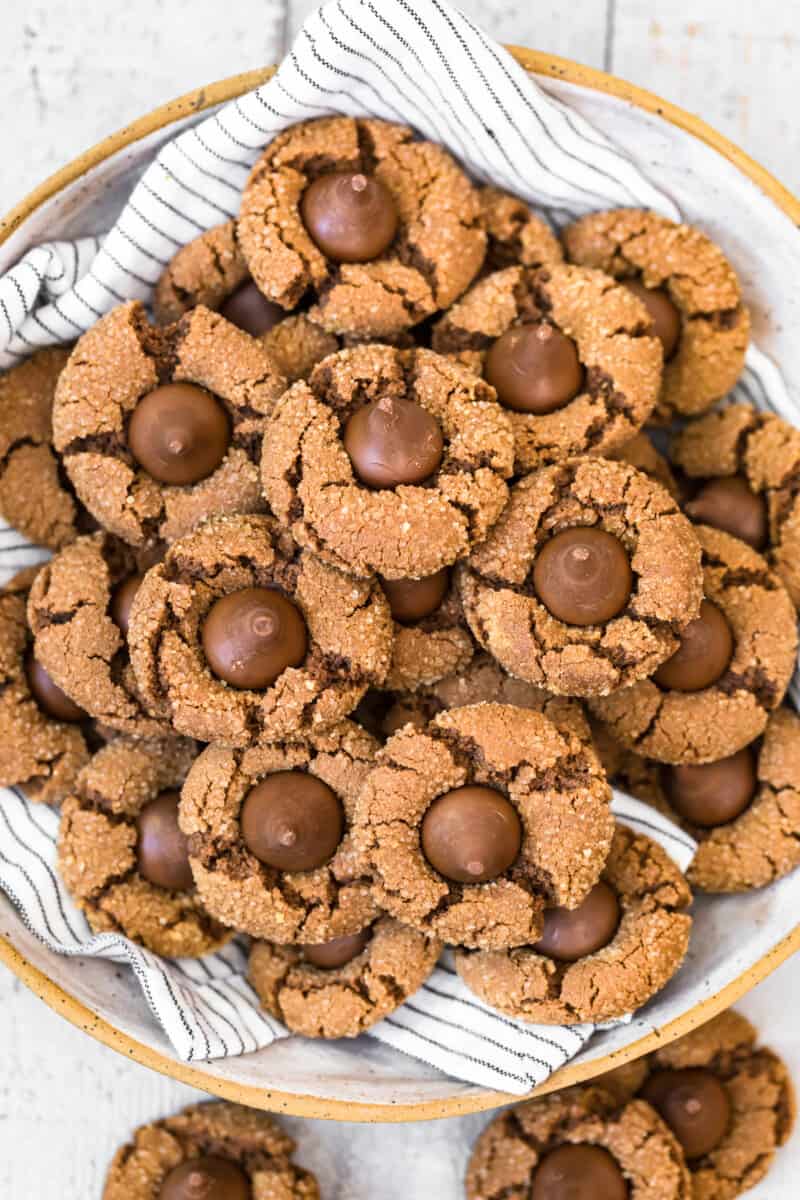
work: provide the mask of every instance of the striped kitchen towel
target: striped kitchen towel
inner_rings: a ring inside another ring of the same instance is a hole
[[[0,884],[26,927],[56,954],[109,959],[129,966],[155,1019],[159,1022],[179,1057],[186,1061],[208,1060],[255,1051],[289,1035],[287,1029],[259,1007],[258,1000],[246,977],[247,952],[236,942],[199,960],[164,960],[115,933],[93,934],[60,880],[56,867],[57,811],[30,803],[19,789],[0,789]],[[534,1025],[510,1018],[491,1009],[465,987],[446,954],[420,990],[366,1034],[463,1081],[519,1095],[526,1094],[581,1050],[596,1028],[591,1022],[568,1027]],[[653,809],[624,794],[615,792],[612,809],[620,821],[658,841],[685,872],[696,848],[692,839]]]

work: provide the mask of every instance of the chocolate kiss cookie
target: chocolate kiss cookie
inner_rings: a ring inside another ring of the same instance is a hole
[[[544,914],[543,933],[529,945],[503,950],[458,951],[455,966],[467,986],[491,1006],[522,1020],[551,1024],[610,1020],[637,1010],[666,985],[679,968],[687,951],[692,920],[687,911],[692,897],[682,873],[657,843],[618,824],[601,880],[576,909],[548,908]]]
[[[40,568],[33,567],[19,572],[0,592],[0,786],[21,786],[29,799],[52,804],[59,803],[72,787],[79,772],[91,756],[86,737],[92,733],[86,717],[55,684],[33,656],[33,638],[26,621],[26,598]]]
[[[109,728],[135,736],[152,737],[170,733],[169,723],[152,716],[142,702],[130,662],[126,633],[131,603],[143,575],[135,553],[110,534],[99,533],[77,539],[41,568],[32,586],[28,603],[28,621],[34,637],[35,656],[66,694],[91,716]]]
[[[372,923],[380,913],[370,893],[370,877],[354,845],[349,828],[358,791],[373,762],[376,743],[362,728],[347,720],[303,740],[270,743],[263,741],[242,752],[212,745],[195,762],[183,788],[181,828],[188,837],[192,868],[199,893],[210,912],[223,922],[259,938],[281,943],[294,942],[317,944],[356,933]]]
[[[488,237],[487,253],[483,269],[493,271],[503,267],[520,265],[535,268],[563,262],[563,248],[549,226],[520,199],[492,186],[485,186],[479,189],[480,222]]]
[[[568,726],[559,728],[541,713],[497,704],[481,704],[438,714],[423,731],[407,726],[390,738],[365,781],[355,810],[355,841],[375,874],[374,901],[404,923],[454,944],[496,949],[540,937],[545,903],[577,906],[597,880],[608,851],[613,828],[607,784],[592,747]],[[477,802],[460,803],[460,789],[489,793]],[[445,803],[451,811],[443,821],[436,810]],[[425,846],[430,832],[436,846]]]
[[[193,743],[182,739],[138,739],[119,737],[100,749],[80,772],[72,792],[63,802],[58,847],[59,869],[65,885],[95,932],[117,931],[157,953],[170,957],[201,956],[224,944],[233,934],[208,915],[193,884],[186,841],[178,827],[178,805],[181,785],[197,752]]]
[[[191,311],[175,325],[162,329],[149,324],[142,304],[135,302],[117,307],[81,337],[59,379],[53,413],[54,442],[81,501],[107,530],[135,546],[176,539],[208,515],[263,509],[257,471],[265,419],[286,384],[269,354],[256,340],[202,306]]]
[[[668,459],[658,451],[648,435],[642,431],[621,446],[604,456],[613,460],[624,462],[642,472],[666,489],[679,504],[682,500],[682,493]]]
[[[654,1107],[675,1133],[685,1152],[692,1181],[692,1196],[710,1200],[730,1200],[754,1186],[768,1173],[777,1149],[789,1139],[795,1119],[794,1091],[784,1063],[769,1049],[756,1046],[757,1032],[741,1014],[730,1010],[638,1062],[636,1073],[621,1069],[596,1081],[599,1087],[613,1090],[621,1103],[629,1102],[634,1093]]]
[[[503,1110],[486,1127],[474,1146],[466,1174],[466,1200],[637,1200],[692,1200],[691,1184],[681,1149],[674,1135],[646,1102],[635,1099],[619,1105],[610,1093],[593,1084],[561,1090]]]
[[[427,980],[441,952],[441,943],[384,915],[369,927],[349,937],[340,938],[318,946],[280,945],[270,942],[254,942],[250,955],[248,976],[265,1009],[284,1023],[292,1032],[315,1038],[355,1037],[395,1010]]]
[[[800,608],[800,431],[773,413],[764,413],[746,404],[735,404],[691,422],[674,439],[671,449],[672,460],[691,478],[701,483],[685,510],[692,519],[723,529],[762,551],[770,564],[780,575],[796,606]]]
[[[599,268],[616,278],[645,301],[655,331],[664,343],[664,375],[654,417],[666,423],[676,415],[689,415],[704,411],[731,389],[742,371],[751,323],[736,274],[722,252],[707,236],[691,226],[679,225],[650,211],[622,209],[586,215],[564,231],[563,238],[569,260],[585,267]]]
[[[474,644],[466,625],[456,587],[447,567],[421,579],[384,580],[382,584],[394,621],[394,638],[391,664],[384,685],[388,689],[399,691],[413,691],[435,684],[439,679],[464,671],[473,656]]]
[[[494,273],[477,282],[435,325],[431,345],[438,353],[462,357],[470,366],[479,367],[508,411],[514,433],[516,471],[523,473],[586,451],[602,455],[629,441],[652,412],[661,382],[662,351],[659,341],[651,334],[644,304],[602,272],[556,263],[537,271],[515,266]]]
[[[410,128],[376,120],[337,116],[297,124],[274,138],[254,167],[242,197],[236,236],[259,290],[286,310],[293,308],[309,289],[318,301],[309,312],[312,320],[330,333],[382,339],[406,329],[453,302],[471,282],[483,263],[486,245],[477,191],[443,146],[413,138]]]
[[[424,349],[403,351],[375,344],[352,348],[327,358],[314,369],[308,384],[297,383],[280,398],[266,433],[261,472],[265,494],[278,519],[288,526],[297,541],[332,563],[363,577],[376,571],[389,580],[426,577],[453,563],[487,535],[506,503],[513,456],[512,436],[507,414],[495,403],[491,389],[464,368]],[[387,485],[364,483],[365,474],[372,481],[376,462]],[[422,453],[418,436],[406,437],[408,430],[423,432]],[[415,478],[415,483],[391,481]]]
[[[697,616],[701,597],[700,545],[690,524],[664,489],[627,464],[589,457],[536,472],[514,485],[508,506],[487,539],[458,571],[464,613],[476,640],[512,674],[555,693],[596,697],[624,688],[652,672],[678,648],[677,632]]]
[[[294,737],[336,722],[352,710],[369,686],[382,683],[391,655],[392,625],[387,602],[376,580],[356,581],[297,548],[271,517],[237,516],[210,520],[169,548],[163,561],[148,572],[134,601],[129,634],[130,654],[140,692],[149,710],[180,732],[203,740],[245,746],[260,738]],[[265,588],[281,606],[278,614],[242,602]],[[236,609],[234,622],[228,609],[231,602]]]
[[[14,527],[35,543],[55,550],[69,543],[81,532],[86,532],[94,524],[63,477],[59,458],[52,447],[52,410],[57,380],[69,357],[69,351],[61,348],[39,350],[24,363],[0,375],[0,513]]]
[[[176,1114],[136,1129],[130,1142],[118,1149],[110,1165],[103,1190],[103,1200],[237,1200],[256,1200],[260,1197],[287,1200],[320,1200],[315,1176],[292,1162],[295,1144],[270,1115],[228,1102],[212,1101],[192,1105]]]
[[[701,617],[708,617],[710,607],[715,611],[715,628],[706,628],[698,638],[689,626],[694,650],[715,652],[715,661],[695,656],[684,662],[676,679],[673,662],[665,679],[658,671],[653,679],[641,680],[623,692],[589,700],[592,712],[626,748],[661,762],[677,764],[708,763],[736,753],[763,732],[770,713],[780,705],[795,666],[797,647],[796,622],[791,601],[777,574],[770,570],[765,560],[742,541],[704,525],[695,528],[703,553],[703,583],[706,601]],[[691,691],[702,679],[715,676],[726,656],[718,640],[731,632],[733,650],[726,668],[707,686]]]

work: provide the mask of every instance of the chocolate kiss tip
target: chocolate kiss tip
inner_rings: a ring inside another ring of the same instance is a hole
[[[581,546],[577,546],[572,551],[573,558],[579,561],[586,561],[590,556],[590,552],[588,548]]]
[[[472,875],[478,876],[484,873],[485,867],[483,862],[477,861],[472,861],[466,864],[467,872]]]
[[[273,637],[276,631],[276,621],[272,615],[265,613],[255,617],[252,627],[255,634],[261,638],[269,638]]]
[[[295,830],[291,828],[285,828],[280,834],[278,840],[281,845],[289,847],[294,845],[297,841],[297,834]]]
[[[351,184],[352,188],[357,192],[363,191],[367,186],[367,178],[362,174],[357,174],[352,177]]]
[[[178,437],[172,437],[167,443],[167,447],[170,453],[177,455],[184,453],[186,449],[186,443],[185,439]]]

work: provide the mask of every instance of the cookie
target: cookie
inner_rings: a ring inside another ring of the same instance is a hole
[[[546,902],[576,907],[598,880],[611,842],[613,823],[609,809],[610,792],[593,748],[569,728],[559,728],[541,713],[497,704],[481,704],[439,713],[422,732],[407,725],[388,740],[364,782],[355,811],[354,840],[375,875],[373,895],[377,904],[406,924],[449,943],[491,949],[522,944],[540,936]]]
[[[793,605],[777,574],[745,543],[711,527],[699,525],[694,529],[702,547],[704,599],[698,620],[683,631],[680,650],[649,679],[640,681],[623,692],[589,700],[593,714],[609,726],[610,733],[628,749],[661,762],[676,764],[708,763],[735,753],[763,733],[769,714],[781,703],[796,663],[797,637]]]
[[[299,542],[333,564],[362,576],[376,572],[390,579],[424,577],[450,565],[484,539],[506,504],[513,461],[513,440],[508,416],[495,401],[493,390],[467,370],[425,349],[401,350],[376,343],[345,350],[322,361],[306,383],[297,383],[280,398],[267,428],[261,466],[264,491],[271,508]]]
[[[64,800],[58,842],[58,865],[63,882],[95,932],[117,932],[165,957],[197,957],[223,945],[233,934],[208,915],[193,884],[186,841],[177,829],[179,790],[197,752],[193,743],[176,738],[147,740],[119,737],[100,749],[80,772],[72,793]]]
[[[26,606],[29,591],[39,568],[33,567],[19,572],[0,592],[0,786],[21,786],[29,800],[58,804],[71,788],[81,768],[88,762],[90,751],[87,738],[92,738],[88,717],[61,692],[33,657],[33,637],[27,625]]]
[[[37,659],[72,701],[108,728],[140,737],[164,736],[171,731],[168,722],[154,718],[142,703],[130,661],[127,642],[127,624],[132,600],[141,578],[142,564],[132,550],[110,534],[98,533],[78,538],[42,567],[31,587],[27,613]]]
[[[800,431],[773,413],[761,412],[747,404],[735,404],[688,423],[672,442],[671,455],[675,463],[690,477],[701,485],[685,508],[690,517],[740,537],[762,553],[780,575],[796,607],[800,608]]]
[[[524,201],[493,186],[485,186],[479,189],[480,223],[487,235],[487,249],[484,270],[492,271],[509,266],[520,266],[535,268],[561,263],[564,257],[563,249],[558,239],[544,220],[538,217]]]
[[[376,743],[363,729],[348,720],[304,740],[270,743],[262,741],[244,752],[212,745],[196,760],[183,788],[180,823],[189,840],[191,864],[198,890],[207,907],[218,919],[257,938],[283,943],[300,942],[317,944],[359,932],[380,915],[370,892],[370,879],[349,832],[357,793],[374,760]]]
[[[456,967],[465,984],[491,1007],[523,1020],[547,1024],[570,1024],[611,1020],[636,1011],[666,985],[679,968],[687,952],[692,921],[687,911],[693,898],[681,871],[655,841],[618,824],[600,882],[577,909],[552,908],[545,911],[543,934],[532,944],[504,950],[457,951]]]
[[[614,1071],[596,1081],[600,1088],[613,1087],[624,1104],[634,1092],[653,1106],[675,1133],[684,1148],[691,1176],[693,1200],[730,1200],[752,1187],[767,1174],[777,1148],[785,1143],[791,1133],[795,1116],[794,1092],[785,1065],[771,1050],[756,1045],[757,1033],[749,1021],[731,1009],[706,1024],[641,1060],[638,1073]]]
[[[380,685],[390,664],[393,627],[387,602],[376,580],[353,580],[298,548],[270,516],[215,517],[169,548],[163,561],[147,572],[134,601],[130,619],[129,648],[139,690],[148,709],[179,732],[202,740],[245,746],[258,739],[295,737],[338,721],[352,710],[370,685]]]
[[[235,1200],[319,1200],[319,1190],[314,1176],[291,1161],[295,1143],[267,1113],[231,1103],[214,1101],[191,1105],[177,1114],[137,1128],[130,1143],[119,1147],[108,1170],[102,1200],[185,1200],[192,1196],[225,1196]]]
[[[584,458],[538,471],[514,485],[509,504],[490,535],[458,571],[465,616],[476,639],[510,673],[555,693],[587,697],[608,695],[652,673],[678,647],[678,635],[698,614],[702,586],[699,544],[690,523],[664,489],[630,465],[597,458]]]
[[[355,1037],[394,1011],[421,987],[434,968],[442,948],[441,943],[385,915],[363,931],[316,946],[281,945],[263,941],[253,943],[247,974],[265,1009],[283,1022],[292,1032],[315,1038]]]
[[[258,466],[265,420],[286,384],[268,353],[256,340],[204,307],[195,308],[172,327],[151,326],[139,301],[116,307],[80,338],[58,381],[53,416],[54,444],[80,499],[101,525],[134,547],[178,538],[211,513],[262,511]]]
[[[447,567],[439,572],[419,580],[405,579],[382,582],[394,621],[394,638],[391,664],[384,684],[386,689],[412,692],[432,685],[441,679],[463,671],[472,659],[475,647],[464,618],[458,593]]]
[[[682,492],[668,459],[659,452],[647,434],[643,430],[621,446],[609,452],[606,457],[626,463],[647,475],[666,490],[680,504],[682,500]]]
[[[649,1105],[637,1099],[619,1106],[611,1095],[593,1084],[554,1092],[498,1113],[477,1139],[466,1173],[466,1200],[564,1200],[568,1197],[590,1200],[692,1200],[691,1183],[680,1146],[674,1136]]]
[[[415,138],[408,127],[377,120],[335,116],[296,124],[274,138],[254,166],[242,196],[237,232],[239,244],[258,288],[271,300],[290,311],[310,289],[316,300],[308,315],[329,333],[381,339],[409,328],[436,311],[447,307],[468,287],[482,265],[486,247],[477,191],[444,147]]]
[[[434,325],[431,348],[443,355],[465,356],[469,366],[481,365],[484,378],[495,388],[500,403],[508,410],[514,434],[516,471],[524,473],[584,452],[603,454],[629,441],[649,416],[658,397],[662,370],[661,344],[651,333],[644,305],[605,273],[556,262],[540,271],[511,266],[482,279]]]
[[[697,229],[642,209],[623,209],[589,214],[568,227],[562,234],[569,261],[600,269],[625,283],[648,306],[654,328],[664,346],[664,379],[654,415],[658,421],[668,421],[677,415],[692,415],[708,409],[734,386],[742,370],[750,332],[750,319],[736,273],[717,245]]]
[[[86,532],[94,524],[64,477],[60,461],[52,446],[52,411],[57,380],[69,357],[69,351],[61,348],[39,350],[29,359],[0,376],[0,514],[32,542],[56,550],[69,543],[81,532]]]

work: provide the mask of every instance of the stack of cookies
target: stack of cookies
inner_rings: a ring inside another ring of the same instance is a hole
[[[251,938],[250,978],[265,1007],[293,1030],[314,1037],[356,1036],[419,989],[447,944],[465,984],[490,1005],[522,1020],[563,1023],[614,1018],[641,1007],[677,971],[689,945],[691,884],[713,892],[758,887],[794,868],[800,856],[800,742],[797,715],[782,703],[795,664],[800,524],[800,432],[742,405],[705,414],[739,378],[750,328],[734,270],[700,231],[633,209],[587,216],[556,237],[519,199],[471,182],[446,150],[386,121],[332,117],[296,125],[275,138],[253,168],[237,220],[203,233],[166,263],[150,315],[138,301],[114,308],[67,350],[44,351],[0,379],[0,505],[9,522],[56,553],[45,566],[14,578],[0,597],[0,781],[62,808],[59,870],[93,929],[117,931],[166,956],[205,955],[239,932]],[[678,820],[702,842],[688,881],[656,842],[613,821],[609,777]],[[642,430],[678,423],[668,460]]]

